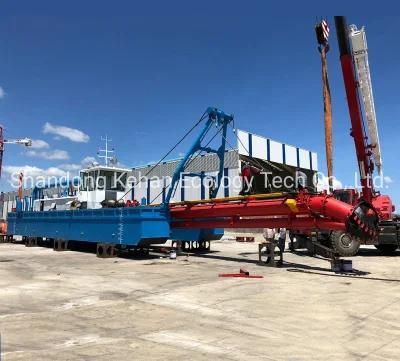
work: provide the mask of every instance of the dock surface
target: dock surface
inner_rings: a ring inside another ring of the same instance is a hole
[[[205,360],[244,360],[248,361],[269,360],[377,360],[398,360],[400,347],[400,252],[394,257],[384,257],[372,247],[364,248],[359,256],[353,258],[353,267],[359,271],[353,278],[329,272],[329,263],[321,259],[285,252],[285,262],[283,268],[258,267],[257,244],[226,241],[212,242],[213,252],[196,256],[179,256],[177,261],[155,255],[149,258],[120,258],[100,259],[90,252],[54,252],[51,248],[35,247],[28,248],[18,244],[0,244],[0,325],[2,360],[68,361],[75,360],[100,361],[147,360]],[[237,273],[241,267],[253,274],[264,275],[263,279],[219,278],[218,273]]]

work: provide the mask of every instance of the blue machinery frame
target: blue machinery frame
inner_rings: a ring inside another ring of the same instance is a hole
[[[229,115],[216,108],[209,107],[206,111],[208,118],[204,127],[198,137],[177,167],[172,177],[171,186],[168,191],[164,204],[168,205],[183,172],[193,156],[199,151],[204,151],[208,153],[216,153],[219,158],[219,171],[215,182],[216,186],[211,194],[211,198],[215,198],[218,192],[223,175],[225,150],[226,150],[226,143],[227,127],[234,119],[233,115]],[[221,144],[217,150],[207,146],[202,146],[202,142],[214,124],[218,128],[220,133],[222,131]],[[187,176],[196,176],[201,178],[205,177],[203,173],[186,173]]]
[[[164,203],[159,206],[143,206],[124,208],[85,209],[80,210],[35,212],[19,210],[8,214],[8,235],[20,235],[30,237],[40,237],[91,242],[111,243],[117,245],[140,246],[152,244],[164,243],[167,239],[192,241],[218,239],[224,234],[222,229],[172,229],[170,225],[169,203],[184,170],[196,153],[201,151],[217,153],[219,160],[219,171],[215,181],[215,187],[211,194],[211,198],[215,197],[219,189],[223,175],[227,127],[233,120],[233,116],[225,113],[217,108],[209,107],[202,119],[207,121],[196,140],[178,166],[173,175],[170,187],[166,196]],[[221,144],[217,150],[201,145],[207,134],[215,126],[222,135]],[[204,177],[204,173],[190,173],[185,175]]]

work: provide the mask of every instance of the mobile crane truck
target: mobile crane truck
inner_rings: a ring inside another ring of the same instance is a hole
[[[379,216],[379,233],[376,241],[372,241],[377,249],[385,253],[392,253],[400,246],[400,224],[399,217],[394,214],[395,208],[390,197],[382,194],[374,189],[373,175],[375,166],[380,174],[382,164],[375,110],[368,59],[368,51],[364,27],[359,31],[355,25],[347,26],[345,16],[335,16],[335,24],[340,54],[340,59],[351,123],[351,135],[354,140],[360,176],[361,193],[354,189],[340,189],[333,192],[335,198],[350,204],[357,204],[361,199],[373,204]],[[341,249],[341,255],[354,255],[359,249],[360,241],[353,238],[345,249],[338,241],[334,246]],[[367,127],[365,127],[363,115],[366,119]],[[364,242],[368,243],[368,239]]]
[[[394,214],[395,208],[390,197],[382,194],[374,189],[373,174],[376,167],[380,175],[382,175],[382,164],[378,132],[368,59],[368,50],[364,28],[358,30],[354,24],[348,27],[344,16],[335,16],[335,24],[340,55],[340,59],[351,123],[351,129],[350,134],[354,140],[361,185],[361,192],[355,189],[341,189],[331,190],[334,198],[351,205],[359,204],[361,200],[373,205],[379,217],[378,231],[378,237],[361,239],[351,236],[345,232],[328,230],[319,232],[318,237],[322,244],[329,245],[341,256],[353,256],[357,253],[361,244],[372,244],[384,254],[393,254],[400,245],[400,217]],[[326,66],[326,53],[329,49],[328,40],[329,31],[325,20],[316,25],[316,32],[322,59],[323,73],[325,125],[328,169],[328,176],[332,176],[332,146],[330,102],[330,97]],[[312,244],[307,233],[292,230],[291,237],[297,237],[300,248],[304,245],[312,251]],[[332,182],[328,184],[332,189]]]

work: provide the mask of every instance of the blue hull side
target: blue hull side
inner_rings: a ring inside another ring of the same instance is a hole
[[[8,214],[8,234],[35,237],[44,237],[58,239],[119,244],[132,246],[155,243],[163,243],[171,237],[169,218],[165,209],[160,207],[134,207],[130,208],[114,208],[61,211],[33,212],[13,212]]]
[[[171,239],[175,240],[188,241],[195,241],[206,240],[208,241],[221,239],[224,234],[224,229],[220,228],[212,229],[178,229],[172,228]]]
[[[223,229],[170,229],[170,221],[164,208],[158,207],[148,207],[142,206],[129,208],[113,208],[67,211],[25,212],[12,212],[8,214],[8,234],[32,237],[42,237],[58,239],[92,242],[100,242],[133,246],[165,243],[168,239],[189,241],[212,240],[219,240],[224,234]]]

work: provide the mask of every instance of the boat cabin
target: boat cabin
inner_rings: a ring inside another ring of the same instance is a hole
[[[87,208],[91,209],[96,208],[102,208],[101,202],[112,200],[116,201],[124,197],[127,187],[127,181],[129,169],[117,167],[101,165],[96,165],[86,169],[82,169],[80,172],[80,185],[78,195],[79,202],[87,202]]]

